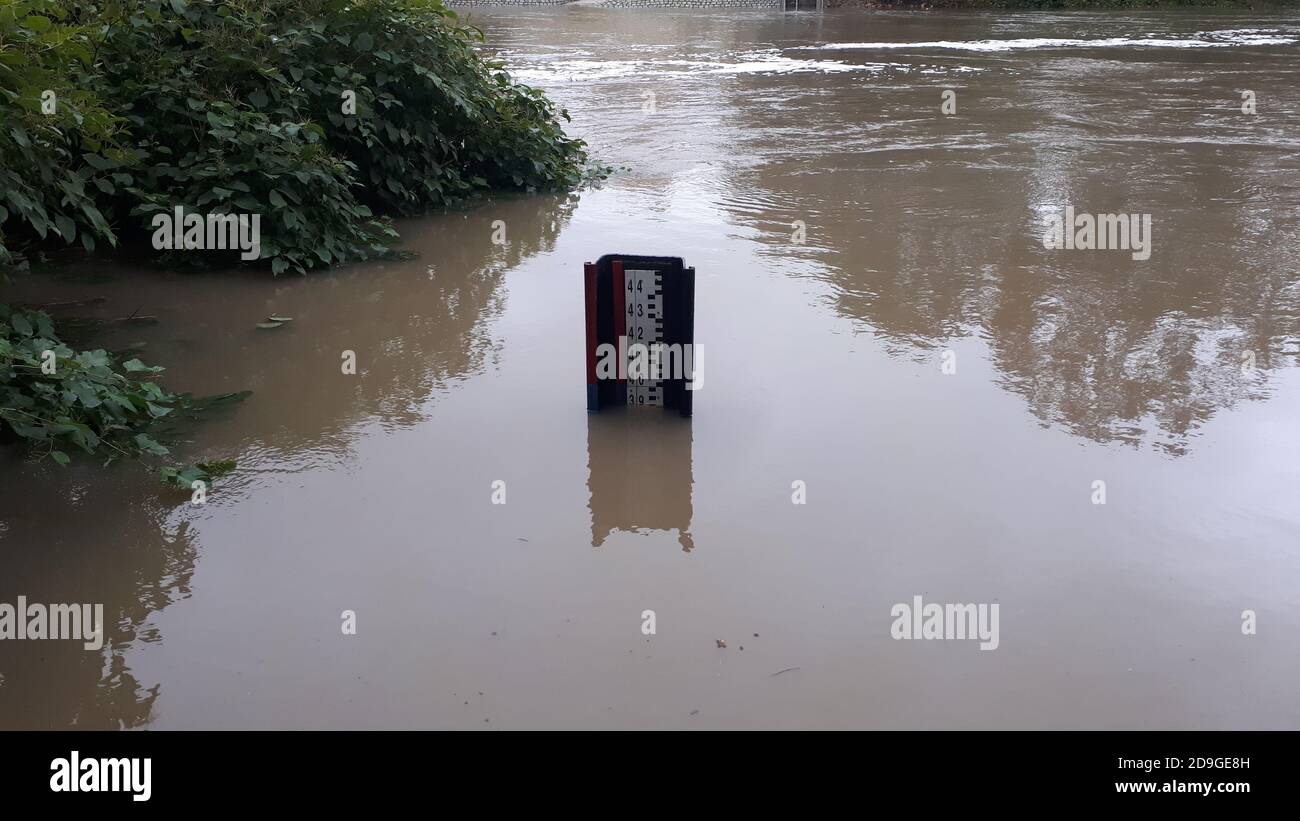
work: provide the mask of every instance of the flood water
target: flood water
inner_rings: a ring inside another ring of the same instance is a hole
[[[604,186],[573,195],[507,198],[398,225],[413,258],[297,278],[242,272],[200,275],[72,263],[14,284],[17,300],[107,299],[80,314],[158,316],[157,326],[123,326],[95,341],[169,367],[167,387],[199,394],[251,389],[250,399],[194,428],[178,459],[237,458],[240,467],[196,507],[136,465],[58,467],[5,454],[0,467],[0,601],[104,602],[111,645],[96,654],[73,642],[7,641],[0,645],[0,728],[1300,728],[1300,132],[1300,14],[813,14],[552,8],[472,11],[511,70],[570,109],[573,130],[619,171]],[[697,269],[696,341],[703,350],[703,381],[690,422],[650,410],[589,416],[584,409],[582,264],[608,252],[679,255]],[[891,639],[892,606],[923,600],[1000,605],[1000,645]],[[1069,205],[1081,212],[1151,214],[1153,253],[1044,249],[1043,218]],[[273,312],[295,318],[275,331],[253,327]],[[341,374],[342,351],[357,353],[357,375]],[[357,635],[341,634],[343,610],[355,611]],[[656,635],[642,635],[642,611],[655,610]],[[1257,634],[1243,635],[1243,610],[1256,612]],[[944,89],[955,91],[956,113],[941,113]],[[805,482],[807,504],[792,504],[793,482]],[[1258,113],[1242,113],[1243,90],[1253,91]]]

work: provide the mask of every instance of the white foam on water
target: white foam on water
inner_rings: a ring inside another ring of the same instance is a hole
[[[647,75],[661,76],[769,74],[820,73],[906,71],[920,70],[924,74],[950,71],[971,72],[984,70],[970,67],[945,68],[886,62],[851,63],[834,60],[800,59],[784,55],[773,49],[734,55],[736,62],[715,60],[542,60],[511,66],[508,70],[515,79],[526,82],[589,81]]]
[[[685,67],[687,71],[670,73],[693,73],[699,71],[717,74],[793,73],[816,72],[876,71],[885,69],[889,64],[874,63],[868,64],[854,64],[831,60],[805,60],[787,57],[777,54],[762,54],[760,55],[745,55],[753,58],[742,62],[730,63],[711,61],[665,61],[662,65],[679,65]]]
[[[1001,52],[1039,49],[1144,47],[1149,48],[1219,48],[1240,46],[1289,45],[1300,43],[1300,33],[1291,30],[1269,29],[1230,29],[1212,32],[1198,32],[1195,36],[1182,38],[1153,36],[1082,39],[1074,38],[1021,38],[996,40],[897,42],[830,43],[820,45],[795,47],[791,50],[869,50],[934,49],[979,52]]]
[[[514,79],[526,82],[549,80],[593,80],[617,78],[634,75],[639,72],[639,61],[560,60],[554,60],[535,63],[528,66],[512,65],[508,67],[508,72]]]

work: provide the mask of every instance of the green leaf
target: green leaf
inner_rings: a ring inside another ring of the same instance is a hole
[[[72,383],[72,391],[86,409],[91,409],[99,406],[102,402],[94,386],[88,382],[79,381]]]
[[[56,226],[60,234],[66,241],[70,242],[74,240],[76,235],[76,227],[74,222],[69,218],[61,214],[55,217]]]
[[[56,450],[52,450],[49,455],[57,463],[61,465],[65,465],[69,464],[70,460],[69,456],[62,451]]]
[[[203,462],[197,463],[197,467],[206,472],[210,477],[215,478],[228,474],[237,468],[237,462],[234,460],[215,460],[213,461]]]
[[[160,456],[169,454],[169,450],[157,442],[146,434],[141,433],[135,436],[134,440],[138,447],[143,451],[151,454]]]
[[[83,153],[82,157],[89,165],[98,170],[106,170],[118,167],[120,163],[93,153]]]

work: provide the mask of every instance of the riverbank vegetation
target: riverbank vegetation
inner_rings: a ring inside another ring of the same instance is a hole
[[[0,441],[21,441],[60,464],[69,464],[71,451],[100,456],[107,462],[146,454],[164,458],[170,451],[153,436],[165,424],[164,418],[191,413],[216,403],[242,398],[239,394],[198,399],[166,392],[151,379],[164,369],[130,358],[124,360],[102,349],[77,351],[60,339],[46,312],[14,308],[0,302],[0,424]],[[182,467],[164,466],[161,477],[189,489],[193,479],[208,480],[224,469],[226,462]]]
[[[130,245],[176,264],[236,265],[242,250],[226,244],[194,254],[157,241],[155,217],[190,212],[231,219],[257,217],[257,263],[274,273],[298,272],[385,255],[395,235],[388,218],[445,207],[490,190],[542,191],[573,188],[593,174],[583,142],[565,135],[560,121],[568,117],[538,91],[517,83],[477,50],[482,36],[436,0],[0,0],[0,276],[41,260],[51,250],[75,245],[89,254]],[[49,457],[66,462],[68,445],[92,454],[161,453],[144,429],[177,405],[175,396],[138,377],[154,371],[136,359],[120,362],[102,351],[76,351],[61,342],[47,315],[0,307],[0,436],[38,442]]]
[[[53,243],[79,241],[87,249],[150,237],[150,216],[179,206],[219,214],[262,215],[261,259],[279,274],[382,254],[392,232],[382,217],[427,211],[491,189],[546,190],[577,186],[587,168],[585,145],[563,134],[560,112],[537,90],[512,82],[499,65],[477,53],[481,36],[436,0],[134,0],[87,3],[82,0],[0,0],[0,188],[0,264]]]

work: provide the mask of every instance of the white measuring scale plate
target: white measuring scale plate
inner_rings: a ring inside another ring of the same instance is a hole
[[[662,273],[650,270],[624,270],[625,303],[627,314],[625,326],[630,360],[632,345],[638,343],[654,349],[654,343],[663,343],[663,300]],[[629,364],[629,370],[627,382],[627,406],[663,406],[663,387],[660,380],[641,376],[634,377]]]

